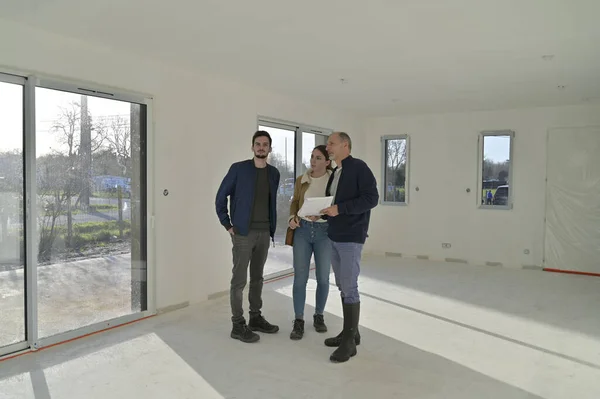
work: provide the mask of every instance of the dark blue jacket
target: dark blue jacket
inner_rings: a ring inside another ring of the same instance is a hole
[[[338,206],[339,215],[335,217],[327,217],[329,238],[335,242],[351,242],[364,244],[368,235],[371,209],[378,205],[379,197],[376,180],[372,172],[365,162],[359,159],[350,156],[341,162],[342,169],[333,203]],[[330,187],[334,177],[332,173],[327,186],[326,193],[330,195]]]
[[[252,159],[232,164],[227,174],[224,178],[217,192],[215,202],[217,215],[221,224],[228,230],[234,226],[236,234],[246,236],[249,232],[254,201],[257,173],[257,169]],[[276,199],[280,178],[279,170],[271,165],[267,165],[270,188],[270,232],[272,239],[274,236],[277,222]],[[228,196],[230,201],[231,216],[228,211]]]

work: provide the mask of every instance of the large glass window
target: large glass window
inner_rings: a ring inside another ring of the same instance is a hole
[[[277,127],[266,125],[258,125],[259,130],[267,131],[271,135],[272,141],[272,150],[268,162],[279,170],[280,174],[280,182],[277,194],[277,227],[274,242],[274,246],[269,251],[269,256],[264,269],[264,275],[273,275],[285,270],[289,269],[292,261],[292,254],[291,247],[285,246],[285,236],[288,223],[289,209],[294,190],[296,164],[295,159],[296,150],[295,139],[295,131],[293,128]]]
[[[39,338],[46,337],[147,309],[145,229],[145,106],[132,103],[44,88],[36,88],[36,156],[38,207],[38,312]]]
[[[296,178],[305,173],[310,166],[310,159],[313,148],[318,145],[326,144],[328,135],[332,132],[321,129],[317,129],[298,124],[268,120],[259,120],[257,129],[268,131],[273,140],[271,155],[268,162],[279,170],[281,177],[277,195],[277,228],[274,241],[274,245],[269,251],[268,259],[265,265],[264,274],[267,279],[293,272],[293,256],[292,247],[285,245],[285,238],[288,225],[290,205],[293,195]]]
[[[38,348],[143,317],[155,308],[149,299],[147,241],[147,131],[150,100],[141,96],[100,91],[34,77],[28,78],[0,73],[0,356],[29,348]]]
[[[24,85],[1,81],[4,78],[0,74],[0,355],[6,347],[26,340],[25,332],[26,320],[25,259],[24,241],[25,237],[23,200],[24,192],[24,169],[23,142],[24,134],[23,112],[24,106]]]
[[[302,132],[302,162],[301,169],[298,174],[304,174],[310,167],[310,161],[313,149],[317,146],[322,145],[326,145],[327,143],[328,136],[320,133]]]

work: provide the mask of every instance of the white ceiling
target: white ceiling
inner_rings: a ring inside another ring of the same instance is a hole
[[[290,95],[377,115],[465,111],[600,102],[600,0],[311,0],[297,1],[275,0],[92,0],[0,0],[2,17],[61,34],[223,75]],[[542,55],[555,55],[552,61],[543,60]],[[557,90],[558,85],[566,86],[565,90]]]

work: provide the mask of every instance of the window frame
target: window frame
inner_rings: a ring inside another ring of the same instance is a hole
[[[515,130],[503,129],[501,130],[485,130],[480,132],[478,136],[478,150],[477,189],[476,202],[478,209],[495,210],[512,210],[514,206],[514,183],[513,179],[514,171],[514,150]],[[509,153],[509,171],[508,178],[509,186],[507,204],[505,205],[488,205],[482,203],[483,195],[483,173],[484,147],[485,137],[498,137],[500,136],[507,136],[510,138]]]
[[[385,135],[381,137],[381,178],[382,182],[381,186],[380,203],[381,205],[400,206],[408,206],[410,198],[409,193],[410,189],[410,136],[407,134],[400,134],[398,135]],[[389,201],[386,200],[386,192],[387,188],[386,184],[387,154],[387,141],[391,140],[405,140],[406,144],[406,155],[405,178],[405,199],[403,202]]]
[[[328,137],[335,131],[333,129],[325,128],[289,121],[258,115],[256,123],[257,129],[262,126],[294,131],[295,135],[294,134],[295,140],[294,175],[297,179],[301,175],[299,166],[303,163],[302,155],[303,141],[303,133],[311,133],[317,135]]]
[[[24,84],[24,141],[23,145],[24,171],[25,259],[25,280],[26,312],[25,328],[26,340],[21,343],[0,348],[0,357],[19,351],[33,351],[101,331],[107,328],[127,324],[156,314],[156,277],[155,230],[155,200],[154,196],[155,184],[155,149],[153,97],[145,93],[138,93],[69,78],[59,78],[44,74],[32,74],[17,70],[0,67],[0,74],[4,83]],[[38,337],[38,301],[39,287],[37,281],[38,262],[37,257],[38,243],[36,237],[37,203],[36,154],[36,88],[42,88],[145,105],[145,111],[141,113],[141,123],[145,128],[145,134],[142,138],[143,146],[142,175],[144,179],[145,206],[142,213],[143,223],[143,248],[146,258],[146,310],[107,320],[42,338]]]

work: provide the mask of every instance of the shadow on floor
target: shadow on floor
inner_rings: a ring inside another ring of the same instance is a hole
[[[119,364],[119,353],[109,350],[115,346],[139,345],[139,338],[151,334],[156,336],[220,394],[225,398],[440,398],[448,399],[490,398],[541,398],[451,361],[362,327],[363,335],[367,337],[359,347],[359,356],[344,364],[331,364],[328,359],[332,349],[323,345],[324,338],[337,333],[343,322],[332,314],[325,315],[331,332],[319,335],[307,325],[306,336],[300,341],[290,341],[289,336],[291,325],[280,325],[280,332],[273,335],[261,334],[260,343],[246,344],[230,339],[229,303],[226,297],[46,350],[6,362],[0,369],[0,393],[4,379],[23,373],[31,373],[36,399],[52,398],[44,373],[45,369],[76,359],[81,361],[90,355],[105,352],[110,353],[112,363]],[[265,289],[264,296],[268,319],[274,323],[289,319],[290,297]],[[150,374],[146,382],[131,378],[132,391],[140,383],[152,383]],[[95,378],[95,384],[109,383],[100,375]],[[307,306],[307,315],[313,310]],[[128,367],[137,368],[135,362]]]

